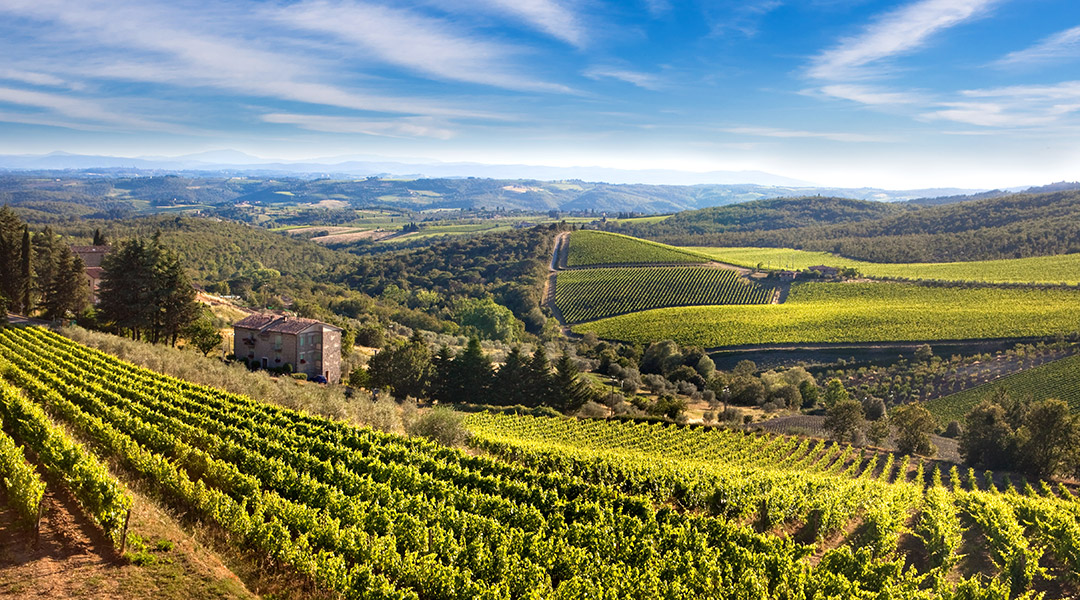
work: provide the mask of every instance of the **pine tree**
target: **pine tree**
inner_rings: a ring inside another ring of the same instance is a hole
[[[452,351],[444,343],[432,359],[432,378],[429,393],[430,398],[441,403],[451,403],[452,399],[453,355]]]
[[[537,406],[547,403],[552,394],[552,382],[549,363],[545,351],[542,346],[538,346],[529,361],[525,372],[526,393],[522,403],[527,406]]]
[[[158,342],[159,336],[167,337],[171,345],[175,346],[180,332],[200,316],[200,307],[195,301],[196,293],[188,276],[181,265],[179,257],[175,252],[159,247],[155,287],[158,322],[154,324],[154,342]]]
[[[20,245],[20,237],[23,227],[22,222],[10,207],[6,205],[0,208],[0,294],[7,299],[9,309],[15,312],[19,312],[18,303],[22,295],[22,279]]]
[[[140,340],[143,332],[150,328],[156,312],[154,287],[155,277],[156,252],[143,240],[136,238],[124,243],[116,250],[105,256],[102,264],[104,272],[99,290],[99,309],[102,320],[118,330],[129,330],[133,339]]]
[[[484,355],[478,338],[472,337],[465,349],[454,358],[451,370],[453,377],[451,383],[451,397],[455,403],[487,404],[489,400],[493,374],[493,369],[490,360]]]
[[[491,397],[491,403],[498,405],[523,405],[528,403],[527,382],[527,358],[522,355],[520,347],[515,345],[507,355],[504,362],[495,375]]]
[[[88,292],[85,275],[84,263],[80,257],[76,255],[65,245],[57,245],[54,262],[55,270],[50,287],[46,291],[42,298],[42,305],[46,318],[53,319],[59,319],[64,317],[68,314],[78,315],[86,308]]]
[[[556,362],[554,377],[552,379],[552,394],[550,404],[559,411],[569,414],[578,410],[588,401],[593,399],[592,389],[581,379],[580,374],[572,358],[565,351]]]

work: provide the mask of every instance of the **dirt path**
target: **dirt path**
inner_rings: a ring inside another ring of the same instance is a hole
[[[167,600],[252,599],[256,598],[232,572],[211,552],[182,531],[172,518],[158,509],[152,502],[136,494],[131,519],[129,540],[136,545],[145,540],[147,564],[139,566],[118,555],[109,539],[83,512],[71,494],[58,485],[50,483],[46,493],[38,543],[35,549],[32,533],[15,522],[15,514],[7,506],[7,497],[0,491],[0,598],[64,600],[85,599],[117,600],[135,598],[151,598]]]
[[[558,271],[565,268],[568,253],[570,232],[562,232],[557,235],[555,239],[552,257],[549,267],[549,274],[544,286],[543,297],[543,305],[547,306],[560,325],[564,336],[571,338],[580,337],[571,330],[555,301],[555,297]]]

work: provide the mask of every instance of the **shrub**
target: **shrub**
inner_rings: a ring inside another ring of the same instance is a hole
[[[445,446],[457,446],[465,442],[468,434],[464,424],[464,415],[452,409],[444,407],[437,407],[423,413],[414,421],[407,426],[407,433],[414,436],[425,437]]]

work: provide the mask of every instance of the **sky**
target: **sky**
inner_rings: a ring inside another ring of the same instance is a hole
[[[994,188],[1080,179],[1080,3],[1075,0],[801,0],[690,1],[662,0],[424,0],[391,2],[334,0],[201,2],[186,0],[0,0],[0,154],[40,154],[54,151],[121,156],[173,156],[230,148],[261,157],[300,160],[352,156],[429,159],[438,161],[701,171],[759,170],[830,186]]]

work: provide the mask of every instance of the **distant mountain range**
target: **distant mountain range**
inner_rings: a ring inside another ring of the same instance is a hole
[[[342,156],[300,161],[261,158],[233,150],[219,150],[172,157],[157,156],[125,157],[75,154],[57,152],[41,155],[0,155],[0,169],[25,171],[40,170],[82,170],[109,169],[111,175],[125,175],[124,171],[148,171],[245,174],[253,176],[283,176],[317,178],[341,176],[355,177],[456,178],[472,177],[508,180],[522,179],[544,181],[572,180],[618,184],[673,185],[748,185],[809,190],[826,189],[809,182],[760,171],[721,171],[697,172],[660,169],[629,170],[600,167],[558,167],[531,165],[505,165],[470,163],[452,163],[410,158],[394,159],[376,156]],[[938,189],[911,190],[898,194],[884,192],[884,199],[903,199],[968,194],[978,190],[946,188]],[[859,192],[858,198],[867,198],[866,192]]]

